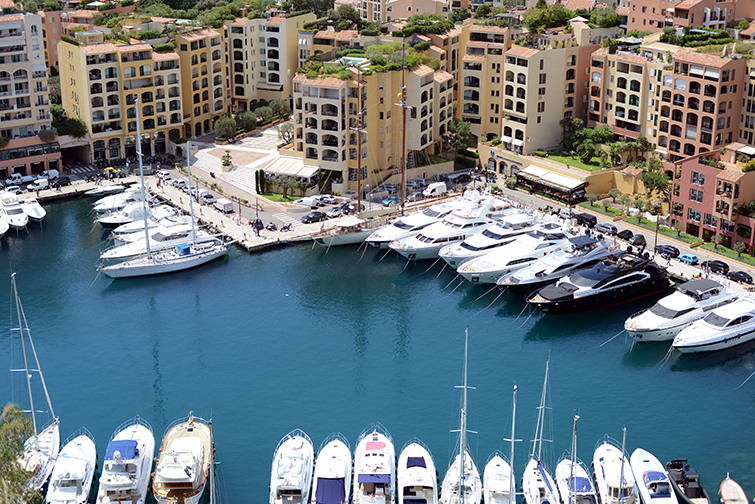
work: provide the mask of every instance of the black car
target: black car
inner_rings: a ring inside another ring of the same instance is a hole
[[[628,240],[630,245],[641,247],[644,245],[646,245],[646,241],[644,235],[640,234],[636,234],[638,235],[634,235]]]
[[[621,239],[626,240],[628,240],[633,237],[633,233],[632,231],[628,229],[624,229],[624,230],[618,232],[616,236]]]
[[[66,176],[64,176],[57,179],[56,184],[61,187],[71,185],[71,181],[70,177]]]
[[[727,275],[730,269],[729,266],[725,262],[717,260],[712,260],[700,263],[700,267],[704,270],[708,270],[713,273],[717,273]]]
[[[585,213],[580,213],[573,216],[577,223],[582,226],[586,226],[592,228],[597,224],[597,217],[591,214]]]
[[[668,245],[659,245],[655,247],[655,252],[660,255],[669,257],[676,258],[680,255],[680,251],[675,247]]]
[[[749,284],[749,285],[753,284],[753,278],[748,274],[742,271],[734,271],[727,274],[727,278],[742,283]]]
[[[327,220],[327,216],[324,212],[316,211],[311,213],[301,218],[301,222],[305,224],[314,223],[322,221]]]

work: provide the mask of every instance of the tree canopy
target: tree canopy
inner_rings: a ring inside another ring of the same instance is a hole
[[[17,461],[22,454],[24,443],[33,433],[32,422],[16,405],[8,404],[4,408],[0,417],[0,489],[5,494],[4,501],[9,502],[31,502],[38,492],[31,493],[27,489],[29,477]]]

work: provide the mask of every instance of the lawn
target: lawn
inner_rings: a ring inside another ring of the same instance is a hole
[[[613,218],[619,216],[624,215],[624,212],[618,209],[609,206],[607,210],[603,205],[596,204],[591,206],[589,202],[581,202],[579,206]]]
[[[284,198],[282,194],[274,193],[263,193],[258,195],[271,201],[281,203],[292,202],[300,199],[300,196],[293,196],[289,194]]]
[[[565,155],[561,152],[554,152],[549,154],[548,158],[544,158],[546,159],[558,162],[563,164],[567,164],[571,167],[582,169],[586,171],[597,171],[602,169],[599,157],[594,157],[590,164],[586,164],[581,161],[578,156],[572,157],[568,155]]]
[[[665,226],[658,226],[658,234],[687,244],[699,243],[700,239],[698,237],[684,233],[678,233],[674,230]],[[644,228],[654,234],[656,230],[656,225],[652,221],[644,220],[640,224],[637,217],[627,217],[622,221],[631,223],[634,225]]]

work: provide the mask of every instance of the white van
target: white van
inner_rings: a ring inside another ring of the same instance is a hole
[[[37,179],[43,179],[56,180],[59,178],[59,174],[58,170],[54,169],[48,171],[47,170],[45,171],[41,174],[37,176]]]
[[[425,197],[441,196],[447,192],[447,187],[445,182],[437,182],[429,185],[427,187],[422,193]]]
[[[36,178],[31,175],[22,175],[16,172],[17,173],[12,173],[8,179],[6,179],[5,184],[8,185],[18,185],[34,181]]]
[[[312,197],[305,197],[295,201],[294,203],[298,205],[307,206],[313,209],[318,207],[320,203],[320,199],[314,196]]]
[[[233,203],[229,200],[225,198],[221,198],[214,202],[214,207],[224,213],[233,213]]]
[[[38,179],[34,181],[27,186],[27,190],[31,192],[49,188],[49,183],[47,179],[45,178],[43,179]]]

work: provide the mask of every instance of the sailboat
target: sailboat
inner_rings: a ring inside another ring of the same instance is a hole
[[[582,461],[576,456],[577,422],[580,417],[575,414],[574,419],[572,437],[572,443],[570,451],[566,451],[556,466],[555,476],[557,484],[563,504],[596,504],[597,500],[595,488],[590,478],[588,470]]]
[[[545,425],[545,416],[549,369],[549,359],[546,363],[546,369],[544,382],[538,414],[535,435],[529,461],[525,469],[523,477],[523,490],[527,504],[558,504],[560,500],[558,489],[553,479],[541,462],[543,437]]]
[[[30,477],[28,489],[37,491],[42,488],[50,475],[59,452],[60,444],[59,419],[55,417],[37,355],[18,292],[14,272],[11,276],[11,281],[19,327],[11,328],[11,332],[18,331],[20,336],[24,365],[24,369],[11,369],[15,372],[23,372],[25,379],[34,433],[24,444],[24,451],[18,462]],[[37,422],[31,383],[31,371],[36,371],[39,375],[52,419],[40,430]],[[36,365],[36,369],[30,369],[26,343],[27,337]]]
[[[484,500],[486,504],[516,504],[515,484],[515,480],[513,468],[516,403],[517,387],[515,384],[513,396],[513,405],[511,438],[507,441],[511,442],[510,458],[507,462],[507,459],[498,449],[491,455],[486,464],[483,474],[483,480]]]
[[[160,274],[181,271],[201,265],[228,254],[228,246],[222,240],[197,243],[193,209],[193,200],[189,197],[192,229],[192,243],[185,243],[179,244],[172,248],[154,253],[150,250],[149,241],[146,241],[146,255],[116,264],[99,266],[98,270],[113,278],[125,278]],[[145,208],[143,215],[145,236],[149,234],[146,207],[146,199],[144,195],[144,181],[142,161],[141,142],[137,142],[139,150],[138,156],[142,189],[142,202]],[[187,157],[189,193],[191,195],[191,176],[190,153]],[[141,138],[140,133],[138,103],[137,106],[137,137]],[[187,152],[191,153],[189,144],[187,144]]]
[[[452,462],[445,476],[441,486],[440,504],[480,504],[482,493],[482,484],[478,470],[466,447],[466,438],[467,390],[471,387],[467,387],[468,329],[465,340],[464,375],[462,389],[463,398],[460,416],[459,443],[459,453]]]

